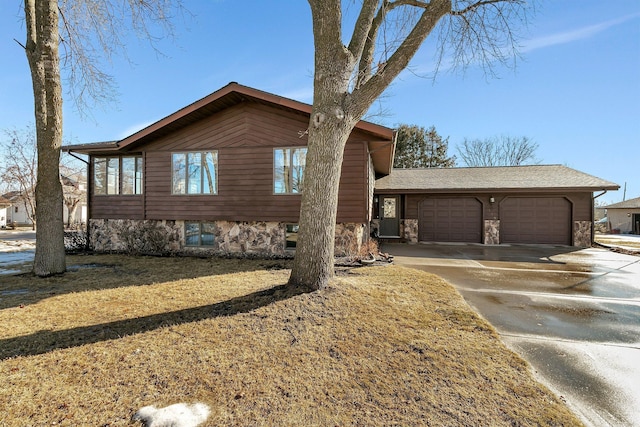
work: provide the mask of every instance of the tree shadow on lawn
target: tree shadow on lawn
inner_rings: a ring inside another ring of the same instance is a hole
[[[9,276],[0,276],[0,310],[34,303],[50,297],[72,293],[94,291],[133,286],[141,286],[194,278],[257,271],[285,269],[290,268],[290,260],[282,259],[199,258],[193,257],[167,257],[112,255],[76,255],[67,257],[67,273],[39,279],[31,273]]]
[[[155,330],[160,328],[249,312],[256,309],[267,306],[273,303],[311,292],[311,290],[306,288],[287,285],[280,285],[275,287],[213,304],[118,321],[57,331],[42,330],[28,335],[0,340],[0,360],[14,357],[39,355],[55,350],[91,344]]]

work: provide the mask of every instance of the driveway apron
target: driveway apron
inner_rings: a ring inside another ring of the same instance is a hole
[[[505,343],[529,362],[539,379],[557,394],[590,426],[640,426],[640,257],[593,248],[583,249],[553,246],[509,245],[492,246],[459,244],[384,244],[382,250],[393,255],[396,264],[416,268],[439,275],[455,286],[469,304],[495,327]]]

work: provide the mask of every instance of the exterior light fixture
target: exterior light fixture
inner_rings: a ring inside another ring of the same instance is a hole
[[[489,200],[489,201],[491,204],[495,203],[495,199],[492,195]]]

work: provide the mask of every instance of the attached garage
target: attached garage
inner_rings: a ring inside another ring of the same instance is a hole
[[[482,243],[482,204],[477,198],[428,198],[421,202],[419,210],[419,241]]]
[[[374,194],[374,204],[391,197],[398,201],[398,240],[409,242],[454,242],[496,244],[550,244],[589,247],[593,240],[593,208],[596,191],[603,192],[620,188],[616,184],[562,165],[533,165],[529,166],[456,168],[395,169],[388,175],[376,180]],[[372,229],[380,228],[382,220],[374,207]]]
[[[566,197],[506,197],[500,204],[500,242],[507,243],[550,244],[571,245],[572,235],[572,204]]]

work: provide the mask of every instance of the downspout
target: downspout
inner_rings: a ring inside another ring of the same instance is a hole
[[[591,238],[592,246],[595,241],[595,199],[596,199],[607,193],[607,190],[603,190],[603,192],[597,195],[592,197],[592,206],[591,218],[593,226],[592,225],[591,232]]]
[[[85,226],[86,241],[85,246],[85,251],[88,251],[90,246],[89,243],[90,236],[89,231],[90,204],[90,197],[92,186],[92,180],[90,174],[91,170],[90,169],[90,162],[77,156],[70,151],[67,151],[67,155],[68,154],[76,159],[81,161],[87,165],[87,198],[86,196],[87,202],[87,218]]]

